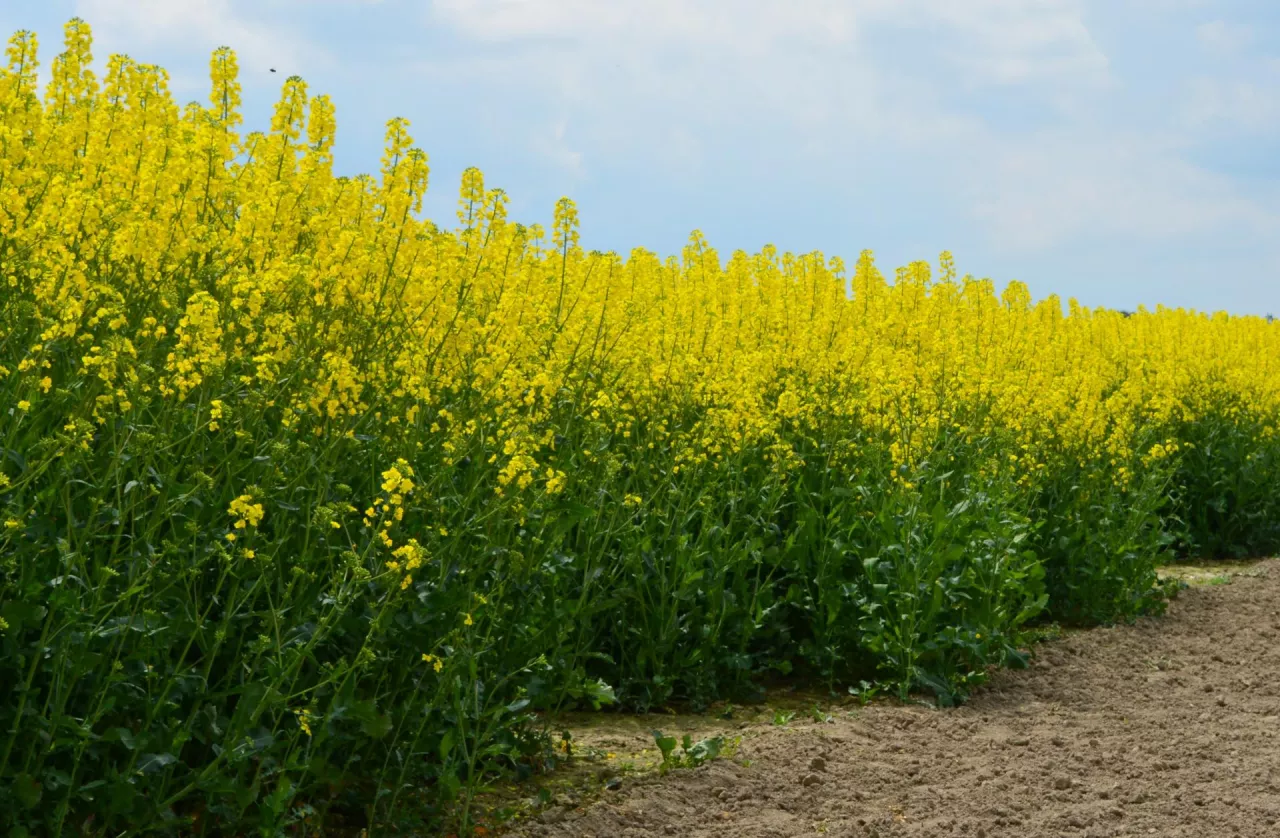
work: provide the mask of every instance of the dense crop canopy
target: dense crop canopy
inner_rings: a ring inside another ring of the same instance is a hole
[[[305,817],[349,825],[461,799],[489,773],[539,765],[546,757],[529,711],[617,700],[640,707],[737,695],[780,669],[839,687],[868,678],[957,700],[994,664],[1018,661],[1026,624],[1043,616],[1084,623],[1130,617],[1162,606],[1153,568],[1169,551],[1258,552],[1277,543],[1280,404],[1280,328],[1268,320],[1162,309],[1126,314],[1031,298],[1024,286],[958,276],[950,257],[905,266],[888,282],[865,251],[852,268],[820,254],[719,254],[696,232],[678,258],[584,251],[573,203],[561,200],[549,232],[508,219],[506,195],[466,171],[453,230],[420,217],[430,169],[403,120],[390,121],[379,173],[349,178],[333,174],[334,105],[295,78],[286,81],[268,132],[242,135],[235,54],[213,54],[209,105],[174,103],[164,70],[113,55],[101,81],[91,71],[89,27],[75,20],[41,94],[33,34],[16,34],[0,77],[0,640],[0,815],[39,831],[86,821],[139,830],[166,823],[280,830]]]

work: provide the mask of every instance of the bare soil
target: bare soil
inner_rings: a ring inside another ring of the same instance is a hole
[[[501,831],[512,838],[637,838],[656,835],[761,838],[768,836],[1027,836],[1243,836],[1280,836],[1280,561],[1186,572],[1191,585],[1172,602],[1167,615],[1127,625],[1066,634],[1037,646],[1029,669],[998,672],[964,707],[948,709],[880,702],[861,708],[829,705],[824,712],[755,720],[650,716],[575,731],[579,752],[598,758],[580,760],[579,782],[551,795],[550,804],[528,812]],[[651,727],[698,738],[715,729],[742,737],[735,753],[700,767],[656,775]]]

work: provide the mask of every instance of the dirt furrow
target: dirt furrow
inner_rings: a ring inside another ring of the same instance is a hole
[[[1280,562],[1271,560],[1232,577],[1229,584],[1199,585],[1182,592],[1164,617],[1071,635],[1039,646],[1029,670],[1001,672],[966,705],[956,709],[878,705],[822,723],[808,721],[751,732],[734,758],[660,777],[630,780],[589,805],[552,808],[509,832],[521,838],[704,836],[968,836],[972,838],[1137,835],[1258,838],[1280,834]]]

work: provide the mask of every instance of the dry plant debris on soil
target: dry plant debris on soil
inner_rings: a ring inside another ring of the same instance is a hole
[[[1280,559],[1261,563],[1176,571],[1190,583],[1163,617],[1065,635],[1038,646],[1029,670],[1000,672],[964,706],[947,710],[877,703],[857,711],[833,707],[828,721],[798,712],[787,724],[719,722],[721,732],[743,737],[733,756],[690,770],[627,776],[610,791],[556,793],[550,805],[503,830],[511,838],[637,838],[654,835],[705,836],[970,836],[977,838],[1004,836],[1240,836],[1250,838],[1280,834]],[[653,717],[578,732],[579,748],[616,749],[618,761],[644,746],[649,726],[676,731],[674,721]],[[713,735],[717,722],[704,718],[695,735]]]

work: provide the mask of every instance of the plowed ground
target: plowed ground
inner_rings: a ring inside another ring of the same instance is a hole
[[[694,769],[627,774],[592,793],[556,794],[556,802],[510,824],[503,832],[521,838],[638,838],[657,835],[762,838],[766,836],[967,836],[971,838],[1148,835],[1196,838],[1280,836],[1280,560],[1197,579],[1172,602],[1167,615],[1128,625],[1074,633],[1037,645],[1030,669],[1001,671],[964,706],[950,709],[880,703],[818,721],[802,713],[787,724],[720,722],[742,739],[735,754]],[[651,719],[593,734],[601,750],[653,746],[648,727],[672,725],[671,719]]]

